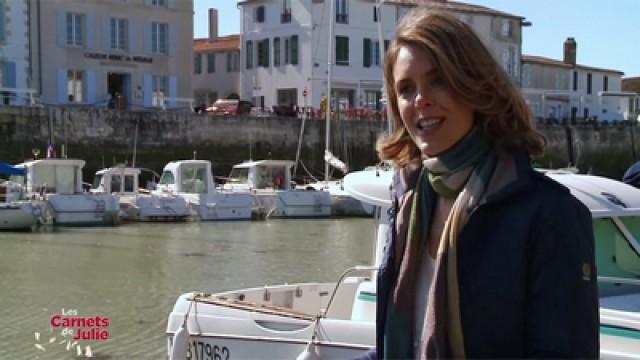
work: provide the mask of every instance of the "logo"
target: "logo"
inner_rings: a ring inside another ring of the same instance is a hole
[[[39,350],[44,352],[52,350],[56,347],[68,352],[75,351],[77,356],[90,358],[94,356],[90,343],[108,340],[110,321],[108,316],[102,315],[80,315],[77,309],[66,309],[62,308],[60,312],[53,313],[49,319],[49,335],[44,335],[39,332],[34,333],[35,341],[34,346]]]

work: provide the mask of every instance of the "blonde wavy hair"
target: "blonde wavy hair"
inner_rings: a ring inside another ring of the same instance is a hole
[[[521,93],[474,32],[467,24],[450,14],[427,7],[419,7],[408,13],[399,24],[396,34],[385,56],[384,67],[384,79],[388,102],[391,110],[395,129],[391,134],[381,137],[377,143],[378,156],[383,160],[390,160],[397,166],[403,166],[420,156],[420,152],[404,126],[399,111],[393,75],[393,70],[400,48],[404,46],[415,46],[426,50],[430,55],[435,67],[439,69],[449,89],[458,101],[474,110],[474,122],[499,152],[523,151],[534,157],[543,155],[545,144],[544,136],[536,130],[533,124],[533,116]]]

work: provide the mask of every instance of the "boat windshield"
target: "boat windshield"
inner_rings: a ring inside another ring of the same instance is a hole
[[[171,185],[175,183],[175,179],[173,173],[169,171],[164,171],[159,181],[159,184],[162,185]]]
[[[102,174],[99,174],[95,175],[92,185],[92,189],[98,189],[102,180],[103,176]]]
[[[244,184],[248,183],[249,168],[232,168],[231,172],[227,181],[231,183],[239,183]]]
[[[180,192],[191,193],[205,193],[208,191],[207,186],[207,170],[206,165],[200,164],[184,164],[181,168],[181,188]]]
[[[599,281],[600,302],[602,307],[630,311],[638,311],[637,305],[640,300],[640,243],[638,239],[640,235],[640,217],[636,216],[594,219],[593,224],[596,246],[596,264]]]

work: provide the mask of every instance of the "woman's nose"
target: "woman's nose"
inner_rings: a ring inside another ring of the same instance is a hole
[[[418,108],[426,107],[431,106],[432,103],[430,97],[428,93],[425,89],[418,89],[414,100],[414,106]]]

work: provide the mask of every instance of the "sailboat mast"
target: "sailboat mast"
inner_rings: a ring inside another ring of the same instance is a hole
[[[382,19],[382,8],[385,0],[379,0],[376,5],[377,9],[377,27],[379,47],[380,49],[379,54],[380,58],[379,60],[382,67],[384,66],[384,57],[386,50],[384,47],[383,24]],[[384,107],[387,114],[387,120],[388,134],[392,134],[392,120],[390,107],[388,105]],[[385,104],[388,104],[388,99],[386,99],[387,94],[385,88],[384,75],[382,81],[381,95],[385,99]]]
[[[332,69],[333,61],[333,31],[335,16],[335,12],[334,8],[336,0],[330,0],[329,29],[328,49],[327,88],[326,120],[325,147],[325,181],[329,182],[329,164],[326,158],[326,154],[331,150],[329,148],[330,144],[330,132],[331,110]]]

